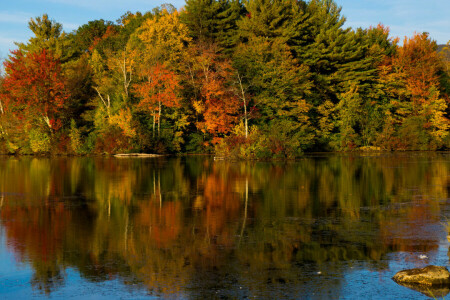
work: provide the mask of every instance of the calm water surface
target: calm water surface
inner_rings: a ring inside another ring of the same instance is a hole
[[[215,161],[209,157],[141,159],[93,158],[0,158],[0,297],[5,298],[81,298],[85,299],[140,298],[190,298],[325,299],[342,298],[419,299],[427,297],[419,292],[396,284],[390,278],[399,270],[432,264],[449,266],[447,232],[442,224],[450,214],[450,153],[404,153],[362,156],[342,155],[310,156],[295,162],[233,162]]]

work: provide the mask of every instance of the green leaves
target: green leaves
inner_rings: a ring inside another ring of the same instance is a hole
[[[20,136],[29,130],[30,122],[24,122],[22,130],[13,129],[23,121],[9,114],[29,111],[34,124],[63,132],[72,143],[72,148],[105,152],[133,147],[138,151],[208,151],[215,144],[234,153],[245,153],[245,157],[294,157],[308,150],[411,149],[438,149],[450,144],[448,112],[448,64],[436,50],[436,44],[425,34],[416,35],[399,46],[398,39],[390,37],[388,28],[382,25],[368,28],[347,28],[339,6],[332,0],[187,0],[184,8],[178,12],[172,5],[166,4],[145,13],[126,13],[116,22],[97,20],[89,22],[67,36],[60,24],[45,15],[31,20],[29,26],[34,36],[9,58],[5,65],[6,74],[1,89],[1,137],[11,145],[20,145]],[[115,142],[115,135],[124,140],[120,146]],[[5,132],[16,132],[14,139]],[[74,126],[69,127],[71,118],[75,120]],[[238,124],[242,119],[243,133]]]
[[[220,51],[226,54],[231,54],[238,41],[238,27],[237,22],[245,13],[245,9],[240,0],[187,0],[184,9],[180,16],[181,20],[189,29],[190,36],[196,41],[203,43],[216,43]]]

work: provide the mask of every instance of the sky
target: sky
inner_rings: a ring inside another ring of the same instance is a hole
[[[169,2],[179,9],[184,5],[184,0],[0,0],[0,60],[6,58],[11,50],[16,48],[13,42],[25,42],[30,38],[32,33],[28,28],[28,21],[45,13],[52,19],[62,24],[64,31],[70,32],[92,20],[101,19],[115,21],[127,11],[135,12],[137,11],[146,12],[163,3]],[[345,27],[358,27],[367,28],[381,23],[389,27],[391,31],[391,36],[399,36],[402,40],[404,36],[412,36],[414,32],[429,32],[431,38],[435,40],[440,44],[446,44],[450,39],[450,0],[334,0],[342,9],[342,13],[347,19]]]

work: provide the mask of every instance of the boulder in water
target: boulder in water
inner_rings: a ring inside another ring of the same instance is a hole
[[[441,285],[450,285],[450,273],[446,267],[429,265],[423,268],[418,268],[400,271],[401,272],[396,273],[392,279],[398,283],[402,283],[424,285],[428,286]]]

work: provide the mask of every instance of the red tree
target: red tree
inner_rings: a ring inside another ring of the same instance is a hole
[[[6,75],[3,84],[6,96],[6,107],[11,110],[33,120],[45,121],[48,127],[53,131],[59,129],[61,125],[58,115],[63,107],[64,102],[69,96],[66,90],[64,77],[61,68],[60,61],[54,57],[53,53],[45,49],[38,52],[25,54],[19,50],[13,51],[9,59],[4,64]]]
[[[179,88],[178,78],[174,72],[165,67],[161,63],[151,67],[142,74],[148,80],[137,84],[134,87],[135,94],[141,98],[139,105],[142,109],[152,112],[155,124],[156,119],[158,122],[158,135],[160,131],[160,123],[162,112],[162,107],[180,107],[179,103],[180,99],[177,95],[177,91]],[[158,115],[154,113],[157,109]]]

